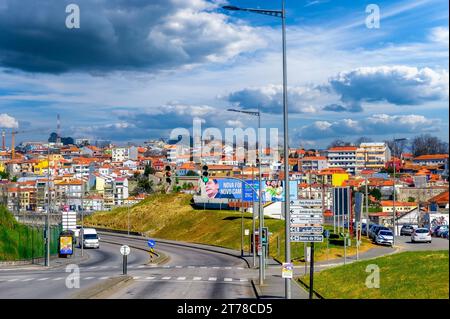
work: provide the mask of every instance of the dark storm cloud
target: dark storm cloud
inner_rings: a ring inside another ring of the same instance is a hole
[[[229,58],[262,43],[256,36],[252,36],[251,28],[245,26],[228,23],[225,16],[211,11],[216,6],[203,0],[77,0],[39,0],[0,0],[0,66],[32,72],[60,73],[71,71],[105,72],[117,70],[138,70],[143,68],[152,71]],[[80,29],[66,29],[66,6],[72,2],[80,7]]]

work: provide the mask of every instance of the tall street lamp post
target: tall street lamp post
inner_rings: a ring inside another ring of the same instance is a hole
[[[396,224],[396,203],[395,205],[396,199],[396,163],[397,147],[397,142],[405,141],[408,139],[406,138],[399,138],[395,139],[394,137],[393,141],[394,145],[393,146],[394,150],[393,169],[393,220],[394,240],[394,244],[395,242],[395,236],[398,235],[397,232],[398,220],[397,223],[397,227]]]
[[[285,263],[291,263],[290,244],[290,233],[289,222],[290,218],[289,207],[289,172],[288,149],[288,119],[287,96],[287,82],[286,49],[286,24],[285,20],[286,16],[285,11],[285,0],[282,0],[282,6],[281,10],[252,9],[248,8],[241,8],[234,6],[224,6],[223,9],[234,11],[244,11],[267,15],[281,18],[282,22],[282,40],[283,74],[283,126],[284,140],[283,144],[284,154],[284,200],[285,222]],[[285,299],[291,299],[291,279],[285,277]]]
[[[261,122],[261,115],[259,107],[257,112],[247,111],[235,109],[229,109],[226,111],[241,113],[249,115],[258,117],[258,132],[257,136],[258,154],[258,164],[259,178],[258,201],[258,205],[259,231],[258,229],[260,241],[261,243],[262,226],[263,228],[264,221],[262,205],[262,193],[261,188],[262,190],[261,184],[262,180],[261,171],[261,159],[260,155],[261,150],[260,145],[261,138],[260,134]],[[256,263],[255,234],[255,212],[253,212],[253,235],[252,233],[253,239],[253,263],[255,268]],[[263,277],[262,272],[264,264],[265,266],[264,259],[264,254],[260,254],[260,284]]]

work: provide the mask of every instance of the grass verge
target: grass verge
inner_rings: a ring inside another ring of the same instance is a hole
[[[356,262],[346,265],[324,270],[314,275],[314,290],[327,299],[449,299],[449,251],[421,251],[419,252],[405,252],[365,261]],[[371,282],[371,272],[366,270],[369,265],[376,265],[379,269],[379,288],[367,288],[366,281]],[[309,276],[300,277],[305,282],[309,283]]]

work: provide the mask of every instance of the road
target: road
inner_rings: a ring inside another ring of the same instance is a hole
[[[170,257],[167,263],[160,266],[148,265],[149,257],[147,252],[132,248],[128,260],[128,274],[134,279],[124,288],[109,297],[114,298],[150,298],[155,299],[164,298],[200,299],[231,298],[235,299],[244,298],[255,298],[250,280],[254,275],[255,270],[248,269],[246,262],[234,256],[194,248],[177,246],[172,244],[158,243],[157,249]],[[65,266],[49,269],[45,269],[39,266],[0,268],[0,298],[72,298],[79,290],[89,290],[108,278],[120,276],[122,272],[122,257],[119,252],[119,245],[102,242],[112,240],[118,241],[116,237],[102,234],[101,248],[84,250],[89,255],[89,259],[78,264],[80,271],[80,289],[70,289],[66,287],[66,279],[69,274],[65,270]],[[118,242],[138,246],[145,247],[146,241],[128,238],[121,238]]]

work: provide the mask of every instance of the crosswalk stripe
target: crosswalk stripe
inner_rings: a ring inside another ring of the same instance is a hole
[[[178,277],[177,280],[184,280],[187,278],[185,277]]]
[[[64,278],[62,277],[56,277],[58,278],[54,278],[53,281],[61,280]]]
[[[134,276],[133,279],[135,280],[137,280],[142,277],[139,276]]]
[[[211,268],[215,269],[219,269],[221,268],[217,266],[215,266]]]
[[[245,278],[241,278],[240,281],[242,282],[246,282],[249,280]]]
[[[103,276],[105,277],[101,277],[98,279],[103,280],[109,279],[109,276]]]
[[[85,277],[84,280],[90,280],[96,278],[94,277]]]
[[[89,269],[95,269],[99,267],[97,266],[93,266],[91,267],[87,268]]]
[[[144,268],[145,266],[144,265],[140,265],[140,266],[137,267],[139,268]]]
[[[152,276],[144,278],[147,280],[151,280],[155,278],[154,276]]]
[[[209,277],[209,279],[207,280],[211,281],[215,281],[218,279],[215,277]]]
[[[201,277],[193,277],[193,280],[196,281],[200,280],[203,278]]]
[[[208,267],[204,266],[199,267],[202,269],[206,269]]]
[[[232,269],[232,267],[225,267],[225,269]]]
[[[234,280],[231,278],[224,278],[224,281],[230,282]]]
[[[172,278],[169,276],[165,276],[167,277],[162,277],[163,280],[168,280]]]
[[[195,266],[188,266],[187,268],[191,269],[195,268]]]
[[[183,268],[183,266],[175,266],[175,268]]]

